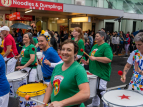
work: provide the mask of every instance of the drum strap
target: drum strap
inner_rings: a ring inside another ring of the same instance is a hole
[[[97,77],[97,94],[102,101],[102,97],[100,93],[106,90],[99,89],[100,83],[100,79],[101,78]]]

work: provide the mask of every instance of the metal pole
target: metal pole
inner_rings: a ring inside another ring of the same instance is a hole
[[[118,33],[120,30],[120,24],[121,20],[118,21],[119,23]]]

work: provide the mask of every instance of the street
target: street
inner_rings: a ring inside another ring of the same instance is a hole
[[[118,71],[120,70],[124,70],[123,69],[126,63],[127,59],[127,57],[118,56],[114,56],[113,60],[111,64],[112,68],[111,77],[110,75],[110,80],[107,85],[107,88],[109,88],[121,85],[128,84],[131,78],[133,70],[132,72],[132,67],[130,70],[127,75],[126,82],[127,83],[122,83],[120,80],[121,77],[118,75]],[[9,102],[9,106],[7,107],[18,107],[18,99],[12,98],[10,98]],[[91,99],[86,102],[85,103],[86,105],[91,103]],[[102,106],[103,105],[99,106],[102,107]]]

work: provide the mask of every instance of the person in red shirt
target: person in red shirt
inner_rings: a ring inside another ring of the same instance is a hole
[[[16,65],[17,59],[14,58],[14,56],[18,55],[18,50],[17,52],[16,44],[14,39],[9,32],[10,30],[8,26],[2,26],[4,27],[0,28],[0,30],[2,34],[4,37],[4,50],[5,54],[3,56],[5,61],[7,61],[6,68],[7,66],[7,73],[6,71],[7,74],[13,72],[14,72],[15,67]],[[12,48],[13,52],[10,51]]]

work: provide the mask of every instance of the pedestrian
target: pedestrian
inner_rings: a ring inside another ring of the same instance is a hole
[[[133,32],[130,37],[130,53],[134,50],[135,42],[134,41],[134,37]]]
[[[124,44],[124,39],[123,34],[120,34],[120,42],[119,49],[119,53],[122,53],[122,51]]]
[[[88,55],[89,54],[91,50],[89,38],[88,40],[87,38],[87,42],[85,44],[85,51]],[[85,56],[86,60],[88,60],[88,56],[86,54]]]
[[[125,56],[129,55],[128,54],[128,51],[130,43],[130,39],[129,34],[126,34],[126,37],[124,41],[125,41]]]
[[[81,60],[84,65],[89,65],[89,72],[97,76],[98,76],[98,83],[96,84],[95,85],[97,85],[98,84],[97,91],[97,95],[93,97],[92,102],[89,106],[88,104],[87,107],[98,107],[100,105],[100,101],[103,95],[106,91],[105,91],[107,87],[107,82],[110,81],[111,69],[111,63],[113,56],[113,54],[111,48],[109,44],[105,42],[106,33],[102,31],[100,31],[96,33],[96,37],[95,37],[97,44],[93,46],[89,55],[89,60],[87,61],[83,60],[83,59]],[[108,105],[104,104],[103,103],[104,107],[108,107],[106,106]],[[94,84],[91,84],[93,85],[94,85]]]
[[[0,30],[2,34],[4,37],[4,50],[5,54],[3,55],[4,59],[7,63],[6,64],[6,74],[14,72],[17,60],[13,57],[17,55],[18,55],[18,50],[17,52],[16,44],[14,39],[9,32],[10,32],[10,30],[8,26],[2,26],[4,27],[0,28]],[[11,51],[12,49],[12,53]]]
[[[46,90],[45,96],[43,102],[47,104],[51,98],[51,103],[47,106],[50,107],[67,107],[65,106],[72,107],[85,107],[84,103],[83,102],[89,99],[90,93],[89,85],[86,72],[84,68],[76,61],[74,61],[74,55],[75,57],[78,51],[78,45],[72,40],[65,40],[62,45],[61,48],[61,52],[62,58],[64,62],[56,66],[53,71],[50,83],[49,84],[47,89]],[[47,107],[43,105],[38,105],[40,106],[35,106],[38,107]]]
[[[137,49],[137,50],[132,51],[132,52],[129,57],[123,71],[123,78],[121,78],[121,80],[124,84],[126,81],[127,76],[126,78],[126,76],[128,72],[132,66],[133,64],[133,75],[131,79],[129,84],[129,88],[127,89],[132,90],[133,90],[137,91],[142,94],[143,94],[143,65],[142,67],[143,63],[142,64],[143,60],[143,32],[141,32],[137,34],[134,39]]]
[[[50,31],[48,32],[51,37],[50,40],[50,44],[56,51],[57,49],[57,42],[52,31]]]
[[[35,64],[37,60],[36,57],[35,53],[37,52],[36,47],[32,44],[34,44],[33,37],[32,33],[28,32],[29,33],[25,33],[23,37],[23,41],[24,45],[22,49],[20,54],[17,56],[14,57],[17,59],[21,57],[21,62],[20,66],[17,66],[16,69],[22,70],[26,70],[29,74],[28,81],[29,83],[33,83],[36,82],[37,71],[36,69],[37,65]]]
[[[60,56],[59,58],[58,54],[54,48],[49,46],[49,38],[45,36],[41,35],[40,35],[38,39],[38,44],[40,48],[41,50],[42,48],[43,54],[41,60],[40,59],[39,64],[41,64],[41,68],[43,73],[43,77],[44,83],[48,85],[50,81],[52,73],[54,68],[50,67],[52,66],[52,63],[57,63],[61,61]],[[48,34],[51,34],[51,32],[49,31],[50,33]]]

